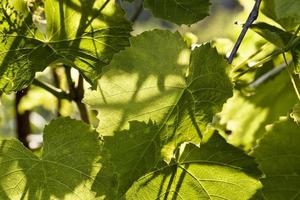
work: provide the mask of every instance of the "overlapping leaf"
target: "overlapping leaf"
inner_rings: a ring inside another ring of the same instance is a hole
[[[130,48],[128,48],[116,55],[99,81],[99,87],[97,91],[88,92],[85,96],[84,101],[99,112],[98,117],[100,121],[98,131],[104,135],[113,135],[114,131],[119,131],[128,127],[128,121],[134,120],[143,121],[147,121],[150,119],[160,127],[153,135],[154,139],[158,135],[163,138],[165,146],[162,151],[165,158],[169,161],[177,145],[186,141],[191,141],[197,143],[200,141],[201,131],[205,130],[205,125],[212,121],[214,114],[220,110],[223,104],[232,94],[232,86],[225,72],[226,62],[210,44],[203,45],[192,52],[190,65],[188,68],[189,53],[183,40],[179,34],[166,31],[154,30],[156,31],[146,32],[132,39]]]
[[[0,25],[0,39],[6,41],[0,45],[0,64],[1,68],[0,73],[0,89],[9,92],[15,90],[19,90],[27,86],[32,80],[36,72],[42,70],[51,64],[58,63],[63,63],[69,66],[77,68],[86,79],[93,85],[103,66],[109,62],[113,54],[128,45],[128,40],[130,29],[130,25],[123,16],[124,13],[115,5],[114,1],[100,0],[94,0],[86,2],[79,0],[64,1],[52,0],[45,0],[44,4],[33,8],[32,12],[32,16],[27,14],[27,8],[23,6],[17,6],[10,1],[9,4],[1,3],[2,9],[7,11],[0,14],[5,22]],[[15,18],[18,20],[18,28],[8,21],[14,22]],[[32,19],[38,29],[31,27]],[[24,1],[13,1],[17,2],[25,4]],[[11,15],[8,19],[6,14]],[[7,9],[8,4],[10,9]]]
[[[28,29],[30,27],[31,23],[24,1],[9,1],[5,0],[0,2],[0,71],[0,91],[9,91],[15,88],[22,88],[22,86],[27,85],[34,75],[33,69],[27,65],[28,61],[26,55],[34,50],[34,46],[38,44],[36,40],[32,39],[28,39],[25,41],[30,41],[30,45],[26,45],[24,40],[25,40]],[[38,68],[44,63],[41,61],[40,65],[36,67]],[[15,36],[20,34],[20,37]]]
[[[210,0],[156,0],[146,0],[145,3],[145,7],[150,9],[153,12],[154,16],[173,22],[179,25],[183,24],[187,24],[189,25],[194,23],[204,18],[209,15],[209,12]]]
[[[160,155],[161,145],[161,139],[159,135],[155,134],[159,127],[151,121],[147,124],[143,122],[131,121],[129,129],[118,132],[113,136],[108,136],[104,137],[104,147],[110,155],[110,159],[114,167],[115,171],[118,175],[118,196],[119,196],[125,193],[131,185],[136,180],[153,169],[161,159]]]
[[[227,144],[222,137],[215,133],[207,142],[200,145],[200,148],[192,144],[187,144],[183,152],[174,162],[169,165],[164,165],[152,170],[152,172],[140,178],[129,190],[124,197],[129,200],[137,199],[141,200],[164,199],[200,199],[215,200],[219,199],[238,200],[247,200],[251,198],[261,186],[260,182],[257,179],[259,172],[253,159],[234,147]]]
[[[253,24],[251,27],[252,30],[259,34],[264,38],[275,45],[281,48],[282,48],[286,47],[292,38],[293,36],[294,35],[290,33],[283,30],[279,28],[266,23],[260,22],[261,23]]]
[[[300,176],[299,178],[300,170],[300,150],[299,146],[300,134],[300,127],[291,119],[283,119],[280,121],[275,123],[270,131],[267,132],[265,136],[260,142],[257,148],[255,149],[254,154],[258,163],[259,163],[259,168],[265,173],[265,178],[261,179],[263,186],[263,193],[266,198],[272,200],[293,200],[299,198],[300,190]]]
[[[92,184],[97,185],[98,191],[106,191],[107,195],[111,193],[110,189],[106,181],[100,182],[95,181],[96,174],[101,168],[101,164],[98,162],[100,158],[100,143],[97,132],[93,131],[89,126],[81,122],[65,118],[61,118],[51,122],[45,129],[43,151],[40,157],[36,156],[22,145],[20,142],[14,139],[0,141],[0,163],[0,199],[25,199],[34,200],[41,199],[45,200],[56,199],[68,199],[73,200],[92,199],[96,199],[95,194],[91,189]]]
[[[262,3],[263,3],[263,7],[262,9],[263,13],[274,20],[278,23],[283,27],[289,30],[294,28],[300,24],[300,11],[299,13],[300,5],[300,1],[296,0],[263,0]]]
[[[222,113],[220,114],[222,123],[226,124],[228,130],[232,130],[232,134],[229,138],[230,143],[244,148],[248,151],[255,144],[258,138],[262,137],[265,132],[265,126],[272,123],[280,117],[278,116],[286,115],[287,113],[298,101],[297,97],[295,93],[287,71],[284,71],[275,78],[258,87],[253,95],[249,96],[244,95],[237,91],[234,96],[224,105]]]

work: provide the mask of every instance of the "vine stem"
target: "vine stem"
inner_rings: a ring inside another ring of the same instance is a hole
[[[291,72],[289,63],[287,61],[287,57],[286,59],[285,53],[281,54],[283,55],[284,61],[287,66],[287,70],[289,75],[295,91],[299,101],[300,101],[300,93],[298,89],[297,85],[292,72]]]
[[[27,110],[23,113],[20,113],[18,108],[21,101],[26,95],[28,91],[28,88],[25,89],[17,92],[15,98],[15,105],[16,123],[16,131],[18,139],[23,143],[25,147],[29,147],[28,140],[27,142],[27,137],[30,133],[31,132],[30,121],[30,112],[31,111]]]
[[[39,87],[44,89],[49,92],[56,97],[58,98],[56,99],[63,99],[72,100],[71,96],[68,94],[48,84],[42,82],[36,79],[35,78],[32,84]]]
[[[52,75],[54,82],[54,86],[59,89],[60,89],[60,79],[57,73],[56,68],[53,68],[52,71]],[[62,105],[62,99],[58,98],[57,101],[58,101],[57,104],[57,113],[56,113],[58,117],[61,116],[60,112]]]
[[[82,120],[87,123],[89,123],[88,111],[87,110],[86,105],[82,103],[82,100],[84,96],[84,83],[83,76],[79,75],[77,88],[72,80],[70,67],[66,66],[64,66],[69,90],[69,94],[48,84],[42,82],[36,79],[35,78],[32,84],[39,87],[44,89],[49,92],[53,95],[59,100],[65,99],[70,101],[74,101],[76,104]]]
[[[82,120],[87,123],[89,124],[90,120],[89,122],[88,112],[86,107],[85,104],[82,103],[82,101],[84,94],[84,84],[83,77],[80,75],[79,75],[77,88],[75,86],[71,76],[71,71],[70,67],[66,66],[64,66],[65,68],[66,76],[70,94],[71,95],[71,99],[76,103],[78,109]]]
[[[83,78],[80,74],[78,80],[78,85],[76,89],[76,96],[75,101],[77,105],[78,109],[80,113],[80,115],[83,121],[89,124],[90,123],[88,113],[86,106],[82,101],[84,94],[84,83]]]
[[[250,84],[249,87],[254,88],[256,88],[261,85],[270,78],[275,76],[281,72],[287,67],[286,63],[281,64],[280,66],[276,67],[273,69],[269,71]]]
[[[232,64],[233,60],[246,34],[248,30],[252,24],[257,18],[259,13],[260,3],[261,5],[262,0],[256,0],[255,4],[250,14],[249,15],[247,20],[243,27],[243,28],[238,38],[230,55],[228,59],[229,64]]]

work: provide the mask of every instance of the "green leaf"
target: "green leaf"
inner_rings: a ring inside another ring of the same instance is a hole
[[[299,194],[300,190],[300,181],[299,177],[300,171],[299,167],[300,165],[300,149],[299,145],[300,137],[300,128],[292,119],[286,118],[280,121],[275,123],[272,127],[266,134],[257,147],[254,151],[254,155],[256,159],[259,164],[259,168],[265,173],[265,177],[261,179],[263,186],[263,193],[266,198],[272,200],[291,200],[298,199]]]
[[[189,25],[195,23],[209,15],[209,12],[210,0],[188,0],[190,1],[182,0],[167,0],[163,1],[159,0],[146,0],[145,3],[145,7],[149,9],[153,12],[154,16],[160,18],[173,22],[179,25],[185,24]]]
[[[240,146],[247,150],[251,149],[258,139],[264,135],[265,131],[265,126],[274,122],[281,116],[286,114],[298,101],[287,71],[285,70],[276,77],[257,87],[252,95],[244,95],[236,90],[233,98],[229,99],[227,103],[224,105],[222,113],[220,115],[222,124],[226,124],[228,130],[233,131],[229,138],[229,142],[237,146]]]
[[[34,75],[33,69],[27,65],[29,52],[34,51],[34,46],[38,43],[33,39],[27,39],[32,43],[28,45],[25,45],[25,40],[28,29],[31,25],[31,21],[26,8],[24,1],[9,1],[5,0],[0,2],[0,71],[0,91],[6,91],[8,92],[17,88],[21,88],[25,85],[28,85],[31,79],[33,79]],[[36,67],[39,68],[43,64],[43,60],[41,60],[40,65]],[[18,33],[19,37],[16,36]]]
[[[152,172],[147,174],[134,183],[125,196],[127,200],[136,199],[142,200],[163,199],[211,199],[246,200],[251,198],[261,186],[257,178],[260,174],[253,159],[238,149],[226,143],[224,139],[215,132],[208,141],[200,145],[200,148],[192,144],[187,144],[179,157],[174,162],[169,165],[164,165],[152,170]]]
[[[269,17],[274,20],[287,30],[290,30],[294,28],[300,24],[300,11],[299,13],[300,5],[300,1],[290,0],[263,0],[262,3],[263,3],[262,8],[262,12]]]
[[[105,72],[98,82],[99,86],[97,91],[88,92],[85,96],[84,102],[90,105],[94,109],[98,110],[98,117],[100,121],[98,131],[104,135],[113,135],[114,131],[118,131],[128,128],[128,121],[136,120],[139,121],[146,121],[151,120],[156,123],[159,127],[158,131],[152,135],[154,139],[158,135],[164,138],[164,147],[162,151],[163,157],[170,161],[173,151],[181,142],[190,141],[200,143],[201,132],[205,130],[206,124],[212,121],[213,115],[219,111],[223,104],[232,94],[232,86],[230,81],[225,72],[228,63],[220,56],[214,48],[207,44],[195,49],[192,53],[190,65],[188,68],[189,52],[183,40],[179,34],[166,31],[155,30],[155,31],[146,32],[138,36],[131,39],[131,47],[125,49],[115,56]]]
[[[294,35],[281,29],[263,22],[259,22],[261,23],[258,23],[251,25],[251,29],[253,30],[264,38],[268,41],[281,48],[282,48],[286,47],[292,38],[293,36]]]
[[[30,84],[36,72],[44,70],[49,65],[61,63],[78,69],[80,72],[90,84],[95,85],[95,80],[98,78],[103,66],[109,63],[113,54],[127,46],[129,34],[131,27],[124,17],[123,11],[117,7],[114,1],[97,0],[81,3],[81,0],[61,1],[45,0],[43,4],[30,7],[32,14],[32,20],[31,15],[23,16],[24,11],[15,8],[7,11],[12,12],[16,11],[16,18],[22,18],[17,22],[18,27],[14,28],[13,23],[4,23],[0,24],[0,40],[6,41],[0,45],[0,63],[1,67],[0,74],[0,90],[7,92],[19,90]],[[0,19],[4,18],[8,22],[5,12],[1,12]],[[2,10],[7,10],[6,4],[2,3]],[[33,20],[35,26],[31,25]]]
[[[295,73],[300,74],[300,42],[298,42],[292,49],[291,51],[293,60],[294,69]]]
[[[104,147],[110,155],[110,159],[113,164],[115,171],[118,175],[118,184],[119,182],[118,197],[126,192],[133,182],[154,168],[160,160],[161,140],[160,136],[155,134],[158,130],[159,127],[151,122],[151,121],[147,124],[143,122],[131,121],[129,129],[118,132],[113,136],[108,136],[104,137]]]
[[[73,120],[69,118],[60,118],[53,121],[45,128],[44,137],[44,143],[43,150],[40,157],[35,156],[32,152],[25,148],[20,142],[15,139],[0,141],[0,178],[0,199],[27,199],[31,200],[44,199],[68,199],[72,200],[95,199],[95,193],[91,189],[92,184],[97,185],[98,190],[108,190],[105,192],[109,193],[111,189],[106,187],[105,183],[95,181],[95,177],[97,173],[101,168],[101,164],[99,163],[101,146],[98,138],[98,134],[89,126],[81,122]]]

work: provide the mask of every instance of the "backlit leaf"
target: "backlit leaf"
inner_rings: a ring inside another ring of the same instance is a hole
[[[226,143],[224,139],[216,133],[206,142],[200,145],[200,148],[192,144],[187,144],[181,155],[173,162],[166,166],[166,164],[155,169],[135,182],[124,197],[129,200],[139,199],[140,200],[167,199],[192,199],[215,200],[219,199],[236,200],[247,200],[251,198],[261,186],[257,178],[260,174],[253,159],[245,154],[240,150]]]
[[[289,30],[294,28],[300,24],[300,14],[299,10],[300,8],[300,1],[296,0],[263,0],[262,3],[263,3],[262,12],[266,15],[274,20],[278,23],[285,28]]]
[[[213,117],[221,108],[223,104],[232,94],[232,86],[230,81],[226,74],[225,69],[227,65],[226,61],[220,56],[214,48],[207,44],[195,49],[192,53],[189,67],[189,52],[183,40],[179,34],[166,31],[155,30],[155,31],[146,32],[136,37],[131,39],[131,47],[127,48],[116,55],[99,80],[99,86],[97,91],[88,92],[85,96],[84,102],[85,102],[98,111],[98,117],[100,121],[98,131],[104,135],[113,135],[114,131],[118,131],[128,128],[128,121],[137,120],[146,122],[151,120],[157,124],[160,128],[153,135],[153,139],[158,135],[164,139],[163,143],[165,144],[162,151],[163,157],[169,161],[173,154],[173,151],[180,143],[188,141],[199,143],[201,138],[201,133],[206,129],[206,124],[211,122]]]
[[[263,186],[263,193],[266,198],[272,200],[291,200],[298,199],[300,191],[300,180],[299,176],[300,172],[300,150],[299,146],[300,134],[300,127],[291,119],[283,119],[280,121],[275,123],[272,128],[268,131],[264,137],[260,142],[258,146],[254,151],[254,155],[256,159],[259,164],[259,168],[262,170],[265,175],[265,177],[261,179]]]
[[[98,190],[106,190],[107,194],[112,193],[106,181],[101,182],[95,181],[96,174],[101,168],[101,164],[99,163],[101,146],[100,141],[98,138],[98,133],[93,130],[82,122],[77,121],[67,118],[60,118],[53,121],[45,128],[44,135],[44,143],[43,150],[39,158],[23,146],[20,142],[15,139],[0,141],[0,178],[0,199],[18,199],[39,200],[60,199],[71,200],[94,199],[102,199],[102,197],[96,198],[95,193],[91,189],[92,184],[97,185]]]
[[[131,30],[130,24],[125,20],[123,11],[112,1],[104,0],[94,0],[86,2],[79,0],[64,1],[52,0],[45,0],[43,4],[32,8],[32,15],[28,15],[27,8],[23,6],[21,9],[11,3],[8,4],[10,9],[8,9],[5,1],[0,4],[2,9],[16,14],[11,17],[18,19],[17,24],[18,28],[14,28],[12,18],[12,23],[8,23],[9,21],[4,12],[0,12],[0,19],[4,18],[4,23],[0,24],[0,40],[4,41],[0,46],[0,90],[7,92],[19,90],[27,86],[32,80],[36,71],[41,71],[51,64],[63,63],[79,70],[89,83],[95,86],[95,81],[98,77],[104,65],[108,64],[113,54],[127,46],[129,34]],[[35,26],[31,25],[33,20]],[[24,3],[23,1],[14,1]]]

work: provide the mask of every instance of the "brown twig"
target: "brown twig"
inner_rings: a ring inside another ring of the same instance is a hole
[[[253,23],[257,18],[259,13],[260,3],[261,5],[262,0],[256,0],[255,4],[246,22],[243,27],[243,28],[231,53],[228,59],[229,64],[231,64],[233,62],[233,58],[234,58],[245,36],[248,30]]]
[[[81,102],[84,96],[84,83],[83,78],[80,74],[78,80],[78,85],[76,89],[76,96],[74,100],[75,100],[77,106],[80,113],[81,119],[85,122],[89,124],[90,120],[89,122],[88,112],[85,104]]]
[[[56,88],[60,89],[60,79],[57,73],[56,68],[53,68],[52,70],[52,74],[54,85]],[[57,101],[56,115],[59,117],[60,116],[61,116],[60,112],[62,105],[62,99],[58,98]]]
[[[86,107],[85,104],[82,103],[82,101],[84,94],[84,83],[83,78],[80,74],[78,80],[78,85],[76,88],[71,76],[71,71],[70,67],[66,66],[65,67],[66,77],[67,79],[69,90],[71,97],[71,98],[76,104],[80,114],[81,118],[84,122],[89,123],[89,121],[88,112]]]
[[[24,89],[24,90],[19,91],[16,93],[15,102],[16,123],[16,131],[18,139],[22,142],[25,147],[29,147],[27,139],[28,133],[29,135],[31,131],[30,124],[30,118],[29,120],[30,115],[30,111],[25,111],[24,113],[20,113],[18,109],[20,103],[23,97],[26,96],[28,89]]]
[[[44,89],[45,90],[49,92],[56,97],[58,98],[56,99],[64,99],[71,100],[71,96],[63,91],[61,91],[61,90],[54,87],[53,86],[46,83],[44,83],[38,80],[39,79],[34,79],[32,83],[34,85]]]

